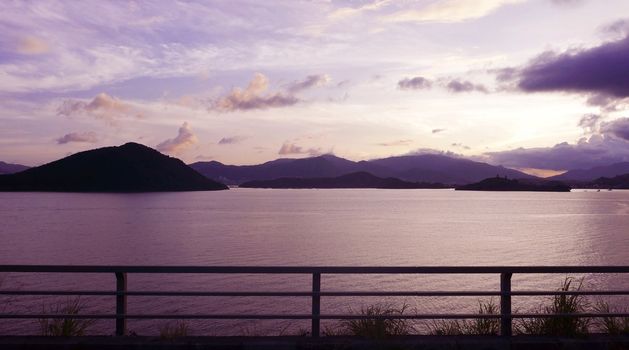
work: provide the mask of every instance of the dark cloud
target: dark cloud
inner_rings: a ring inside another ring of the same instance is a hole
[[[447,129],[439,128],[434,129],[432,130],[432,134],[436,134],[444,131]]]
[[[598,124],[603,116],[596,114],[587,114],[583,116],[582,116],[578,124],[581,127],[587,132],[593,132],[597,130],[598,128]]]
[[[466,150],[470,150],[471,148],[468,146],[461,143],[452,143],[451,146],[464,149]]]
[[[307,154],[313,156],[317,156],[323,154],[321,148],[305,148],[297,145],[293,143],[285,142],[281,147],[278,153],[279,155],[300,154]]]
[[[178,129],[178,134],[175,138],[166,140],[156,146],[156,149],[161,152],[168,153],[178,153],[191,146],[197,143],[197,138],[189,126],[187,122],[184,122],[182,126]]]
[[[325,74],[318,75],[311,75],[300,81],[296,81],[290,84],[287,90],[292,93],[295,93],[318,86],[322,86],[328,83],[330,80],[329,76]]]
[[[590,115],[581,119],[579,124],[583,127],[593,129],[598,128],[598,130],[588,138],[583,138],[574,144],[564,142],[551,147],[529,148],[520,148],[506,151],[485,153],[485,155],[490,163],[499,164],[509,167],[560,170],[567,170],[607,165],[618,162],[629,161],[629,118],[621,118],[608,122],[600,122],[600,117],[596,115]]]
[[[98,141],[97,135],[93,132],[86,132],[80,133],[76,132],[72,132],[65,135],[55,140],[57,144],[64,144],[76,142],[81,143],[94,143]]]
[[[378,146],[388,147],[393,146],[406,146],[412,143],[414,141],[410,139],[400,139],[402,140],[397,140],[389,142],[387,142],[377,143]]]
[[[224,137],[219,140],[218,143],[220,145],[235,144],[240,142],[246,139],[246,137],[242,136],[234,136],[230,137]]]
[[[602,133],[614,135],[616,137],[624,140],[629,142],[629,118],[625,117],[626,118],[621,118],[608,122],[602,123],[600,128]],[[628,149],[629,148],[629,144],[627,144]]]
[[[555,91],[587,94],[595,97],[592,103],[600,103],[604,100],[629,98],[629,36],[619,40],[605,43],[590,49],[570,50],[560,54],[552,52],[546,52],[540,55],[524,67],[517,69],[508,69],[497,75],[499,81],[515,80],[515,86],[524,92],[551,92]]]
[[[398,83],[398,88],[404,90],[409,90],[428,89],[432,87],[432,82],[424,77],[418,76],[419,77],[407,78],[402,79]]]
[[[291,94],[279,92],[267,92],[268,88],[268,78],[262,74],[256,73],[245,89],[235,88],[227,95],[213,102],[212,109],[224,112],[230,112],[240,110],[249,110],[273,108],[292,106],[301,101]]]
[[[454,93],[471,92],[476,91],[486,93],[490,92],[485,86],[481,84],[475,84],[469,81],[463,81],[455,79],[448,82],[445,86],[449,91]]]
[[[603,32],[622,35],[629,34],[629,19],[621,19],[609,24],[602,27]]]

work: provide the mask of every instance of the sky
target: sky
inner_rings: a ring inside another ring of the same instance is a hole
[[[228,164],[255,164],[279,158],[298,158],[330,153],[353,160],[373,159],[405,154],[440,153],[511,167],[546,176],[566,170],[629,161],[629,0],[369,0],[359,1],[311,0],[261,1],[249,0],[201,1],[6,1],[0,2],[0,161],[36,166],[76,152],[135,141],[188,162],[216,160]]]

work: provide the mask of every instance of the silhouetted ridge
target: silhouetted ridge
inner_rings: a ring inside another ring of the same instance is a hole
[[[629,173],[629,162],[621,162],[605,166],[600,166],[587,169],[577,169],[568,171],[562,174],[551,177],[548,179],[566,181],[564,180],[581,181],[591,181],[603,177],[611,178],[612,177]]]
[[[132,192],[217,190],[228,189],[225,185],[211,180],[196,172],[180,160],[164,155],[153,149],[137,143],[128,143],[117,147],[108,147],[81,152],[56,161],[15,174],[0,176],[0,191],[58,191],[81,192]]]
[[[499,177],[495,177],[491,178],[488,178],[476,183],[457,187],[456,190],[488,191],[531,191],[554,192],[570,192],[571,188],[563,183],[554,181],[539,183],[528,183],[521,181]]]
[[[536,177],[515,170],[460,158],[431,154],[421,154],[355,162],[331,155],[326,155],[301,159],[280,159],[257,165],[248,165],[244,166],[226,165],[214,161],[210,162],[196,162],[191,167],[208,177],[232,184],[239,184],[254,180],[270,180],[285,177],[305,178],[336,177],[350,173],[364,171],[383,178],[392,177],[411,182],[445,183],[450,184],[465,184],[475,182],[497,174],[514,178],[523,178],[531,179]]]
[[[17,173],[30,168],[27,166],[22,165],[18,164],[13,164],[0,161],[0,174],[10,174]]]
[[[340,188],[368,188],[391,189],[406,189],[429,188],[444,188],[444,184],[436,184],[409,182],[394,178],[380,178],[366,172],[356,172],[336,177],[324,178],[301,178],[287,177],[270,180],[263,180],[246,182],[240,185],[240,187],[257,188],[290,188],[294,189],[305,188],[319,188],[323,189]]]
[[[603,177],[599,178],[592,182],[592,187],[607,189],[629,189],[629,173],[621,175],[611,178]]]

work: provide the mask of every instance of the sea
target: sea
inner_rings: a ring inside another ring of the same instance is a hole
[[[0,264],[198,266],[466,266],[629,265],[629,191],[573,190],[567,193],[519,192],[465,192],[451,190],[317,189],[283,190],[234,188],[227,191],[119,194],[53,193],[0,193]],[[307,297],[159,297],[131,296],[128,300],[129,313],[209,314],[214,313],[309,314],[312,301]],[[286,275],[128,274],[128,290],[137,291],[311,291],[311,275]],[[380,291],[499,290],[499,275],[322,275],[322,291]],[[358,313],[373,305],[423,313],[474,313],[481,303],[500,303],[493,297],[322,297],[322,314]],[[0,290],[115,290],[114,274],[0,273]],[[78,303],[85,314],[114,313],[115,296],[84,296],[77,300],[69,297],[0,295],[0,313],[54,313],[68,303]],[[309,329],[308,321],[282,320],[191,320],[186,322],[192,335],[262,335],[293,334]],[[515,274],[512,284],[514,290],[557,290],[568,278],[585,290],[629,290],[628,274]],[[40,320],[0,320],[0,334],[39,334]],[[128,331],[142,335],[154,335],[177,320],[129,320]],[[549,300],[542,297],[514,297],[514,311],[536,311]],[[113,334],[114,320],[97,320],[89,326],[91,334]],[[614,307],[629,308],[629,298],[614,296],[602,298]],[[334,321],[325,321],[323,327],[335,327]]]

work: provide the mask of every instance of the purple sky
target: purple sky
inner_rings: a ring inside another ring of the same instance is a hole
[[[305,157],[329,152],[354,160],[430,151],[450,152],[496,164],[543,173],[629,161],[629,1],[561,0],[273,1],[236,0],[207,2],[178,1],[0,1],[0,160],[35,166],[86,149],[137,141],[189,162],[212,159],[231,164],[253,164],[281,157]]]

